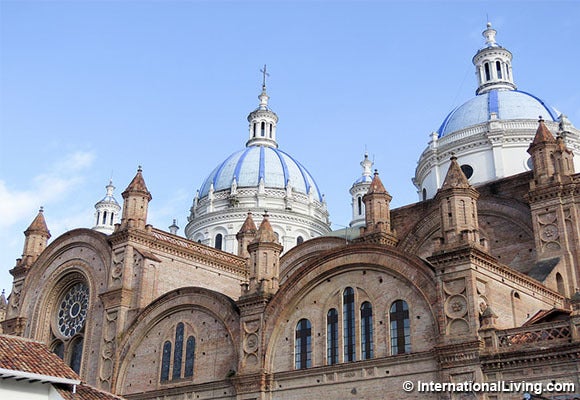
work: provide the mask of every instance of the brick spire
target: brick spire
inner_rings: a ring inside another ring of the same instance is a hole
[[[147,223],[148,205],[152,198],[151,194],[148,190],[143,177],[141,166],[139,166],[137,172],[137,173],[129,185],[122,194],[124,200],[121,224],[121,229],[128,228],[126,227],[144,229]]]
[[[51,236],[46,223],[43,212],[43,208],[41,207],[37,215],[28,228],[24,231],[25,237],[25,242],[22,257],[18,264],[28,265],[32,264],[38,257],[46,247],[48,240]]]
[[[467,178],[461,169],[458,162],[456,157],[452,155],[449,168],[441,189],[458,188],[469,188],[470,186],[469,182]]]
[[[556,141],[553,135],[547,127],[544,122],[543,118],[539,116],[538,127],[535,136],[532,143],[532,146],[536,145],[540,143],[555,143]]]
[[[255,238],[258,230],[254,221],[252,217],[252,213],[248,211],[248,214],[240,230],[236,235],[236,239],[238,240],[238,255],[239,255],[248,259],[249,255],[247,247]]]

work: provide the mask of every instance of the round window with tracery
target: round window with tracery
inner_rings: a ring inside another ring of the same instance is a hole
[[[89,291],[87,286],[82,283],[77,283],[68,290],[62,297],[59,303],[59,307],[57,315],[57,323],[59,331],[65,337],[70,338],[83,329],[86,318],[89,298]]]

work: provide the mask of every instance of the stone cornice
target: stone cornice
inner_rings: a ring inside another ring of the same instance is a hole
[[[409,370],[400,368],[404,364],[416,366],[421,363],[431,364],[435,367],[436,359],[434,351],[430,351],[409,353],[399,355],[375,358],[368,360],[362,360],[354,362],[342,363],[329,366],[320,366],[304,369],[271,373],[274,380],[288,380],[297,379],[308,376],[309,377],[331,375],[338,380],[333,382],[360,380],[361,378],[374,379],[400,375],[403,369],[407,375]],[[421,371],[420,369],[414,373],[435,372],[435,369],[428,369]],[[385,375],[384,368],[392,368],[392,370],[388,370],[388,375]],[[378,368],[382,369],[379,374]]]
[[[147,230],[130,229],[117,232],[110,239],[113,245],[120,245],[124,243],[131,243],[140,245],[150,250],[155,254],[156,251],[165,255],[172,255],[196,262],[237,275],[244,279],[247,278],[247,269],[245,259],[232,254],[221,251],[176,235],[171,234],[155,228],[151,228]]]
[[[480,354],[484,347],[483,342],[478,340],[465,342],[455,343],[448,345],[443,345],[435,347],[435,353],[439,363],[442,368],[450,368],[477,363],[479,364]]]
[[[580,195],[580,180],[577,175],[574,175],[569,182],[561,183],[557,182],[533,187],[527,195],[527,199],[532,203],[552,199],[557,199],[563,197],[574,197]]]

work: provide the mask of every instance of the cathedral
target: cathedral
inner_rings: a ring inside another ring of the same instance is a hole
[[[246,146],[217,164],[194,195],[184,236],[178,236],[176,222],[166,231],[148,224],[148,206],[153,197],[141,166],[117,202],[112,181],[106,187],[106,196],[95,205],[94,227],[70,230],[52,241],[42,208],[25,232],[23,253],[11,270],[13,285],[7,300],[2,297],[3,333],[42,341],[90,385],[128,399],[236,399],[520,399],[524,398],[577,399],[580,394],[580,173],[576,173],[580,151],[580,132],[566,117],[538,97],[516,88],[511,52],[496,42],[496,32],[489,23],[483,33],[486,42],[473,58],[477,84],[475,96],[446,115],[420,155],[413,180],[419,201],[396,209],[390,207],[392,196],[366,153],[358,177],[351,185],[352,218],[349,229],[331,231],[326,201],[311,173],[295,158],[277,146],[277,114],[270,109],[265,79],[256,109],[249,114]],[[517,386],[482,385],[499,382],[521,383]],[[426,387],[420,383],[450,384]]]

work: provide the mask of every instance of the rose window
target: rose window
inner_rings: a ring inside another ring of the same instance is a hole
[[[68,290],[61,299],[57,315],[57,323],[59,331],[65,337],[70,338],[83,329],[87,314],[89,295],[88,287],[82,283],[77,283]]]

